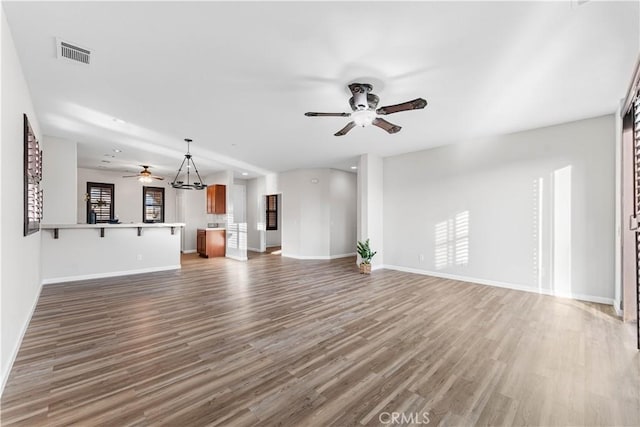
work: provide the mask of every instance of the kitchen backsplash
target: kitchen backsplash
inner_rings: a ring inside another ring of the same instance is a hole
[[[207,214],[207,222],[208,222],[207,226],[212,228],[219,227],[224,228],[226,227],[227,215],[225,214]]]

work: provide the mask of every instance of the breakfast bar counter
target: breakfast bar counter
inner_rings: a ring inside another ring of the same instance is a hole
[[[180,268],[181,233],[184,223],[101,223],[97,224],[41,224],[42,256],[42,275],[44,284],[134,274],[146,273]]]
[[[168,228],[171,230],[171,234],[174,234],[176,228],[180,228],[186,225],[183,223],[101,223],[97,224],[49,224],[41,225],[41,230],[52,230],[53,232],[54,239],[59,239],[59,229],[93,229],[100,230],[100,237],[104,237],[104,230],[111,228],[132,228],[137,229],[138,236],[140,236],[143,228]]]

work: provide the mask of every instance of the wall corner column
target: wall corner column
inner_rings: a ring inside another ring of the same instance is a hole
[[[384,264],[383,227],[383,159],[377,156],[370,154],[362,154],[359,159],[357,179],[357,238],[360,241],[370,238],[371,248],[378,252],[372,261],[372,268],[379,268]],[[360,262],[359,256],[357,262]]]

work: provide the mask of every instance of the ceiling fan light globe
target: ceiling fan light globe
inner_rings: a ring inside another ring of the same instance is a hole
[[[371,125],[376,116],[375,111],[366,109],[367,110],[361,110],[355,111],[351,113],[351,117],[354,123],[358,126],[363,127]]]

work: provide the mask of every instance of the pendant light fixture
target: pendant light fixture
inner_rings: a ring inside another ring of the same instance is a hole
[[[196,167],[189,150],[192,140],[188,138],[184,138],[187,143],[187,152],[177,173],[171,185],[174,188],[188,190],[202,190],[208,186],[203,182]],[[191,166],[194,170],[198,180],[191,183]],[[185,171],[186,178],[179,180],[184,166],[186,165],[186,173]]]

